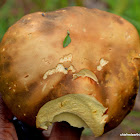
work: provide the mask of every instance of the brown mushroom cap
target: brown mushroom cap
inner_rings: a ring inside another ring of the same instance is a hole
[[[132,109],[138,89],[138,69],[134,59],[139,59],[140,49],[139,35],[133,25],[117,15],[95,9],[89,9],[82,7],[70,7],[63,9],[46,13],[39,12],[30,14],[25,16],[8,29],[0,45],[0,91],[2,94],[3,99],[12,112],[19,119],[31,125],[35,125],[36,116],[40,108],[46,103],[50,101],[69,94],[84,94],[96,99],[100,103],[107,109],[104,114],[108,115],[105,121],[105,128],[104,132],[107,132],[117,126],[130,111]],[[70,34],[71,42],[67,47],[63,48],[63,42],[67,34],[68,30]]]

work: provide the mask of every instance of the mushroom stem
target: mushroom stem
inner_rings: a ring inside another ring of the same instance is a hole
[[[58,122],[54,123],[54,125],[51,133],[50,136],[49,140],[55,140],[53,139],[58,140],[80,140],[81,135],[83,130],[83,128],[79,128],[71,126],[69,123],[62,121],[64,122]]]

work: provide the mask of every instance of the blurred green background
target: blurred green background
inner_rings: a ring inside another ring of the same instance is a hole
[[[114,13],[121,16],[131,22],[137,29],[140,34],[140,0],[0,0],[0,6],[1,4],[0,11],[0,42],[2,38],[2,37],[9,27],[26,14],[31,13],[37,11],[43,11],[48,12],[46,11],[51,11],[69,6],[84,6],[90,8],[96,8]],[[140,137],[120,137],[121,132],[122,133],[140,133],[140,94],[137,98],[136,104],[134,108],[134,111],[131,112],[121,124],[121,125],[112,131],[104,135],[103,137],[99,138],[94,138],[92,132],[88,129],[86,129],[83,133],[81,140],[89,140],[93,139],[100,140],[108,139],[119,140],[123,139],[124,140],[136,140],[140,138]]]
[[[0,4],[2,4],[2,1],[5,1],[5,4],[1,7],[0,8],[0,41],[8,28],[10,26],[14,23],[24,15],[32,12],[39,11],[50,11],[54,10],[68,6],[72,6],[76,5],[81,6],[85,6],[91,8],[99,8],[99,9],[108,11],[119,15],[130,21],[138,30],[140,34],[140,0],[0,0]]]

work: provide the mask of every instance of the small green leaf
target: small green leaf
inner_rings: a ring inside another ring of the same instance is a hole
[[[71,39],[69,35],[70,35],[69,31],[67,31],[67,35],[64,40],[63,42],[63,46],[64,48],[68,46],[71,42]]]

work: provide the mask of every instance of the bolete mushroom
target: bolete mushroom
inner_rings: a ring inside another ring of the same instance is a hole
[[[22,121],[30,125],[45,129],[54,122],[65,121],[69,122],[72,126],[81,127],[90,127],[95,136],[99,136],[119,125],[126,115],[132,110],[138,89],[138,83],[139,79],[138,74],[138,63],[140,56],[140,47],[139,36],[134,26],[124,19],[116,15],[96,9],[90,9],[82,7],[70,7],[68,8],[62,9],[46,13],[38,12],[27,15],[22,18],[9,28],[4,36],[0,45],[0,91],[4,101],[16,117]]]

